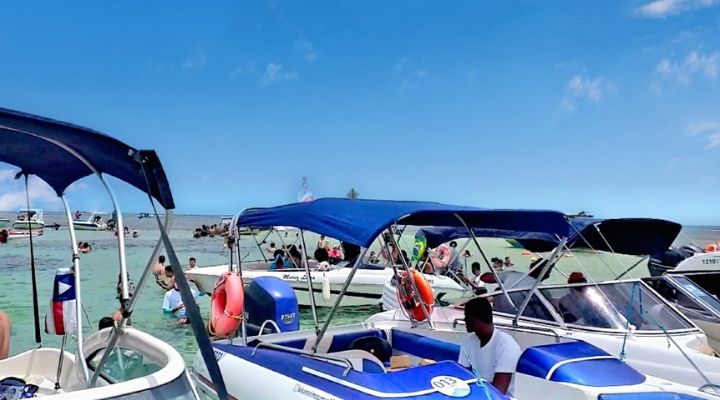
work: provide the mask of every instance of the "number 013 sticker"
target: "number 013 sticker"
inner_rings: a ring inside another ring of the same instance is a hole
[[[470,394],[470,388],[467,383],[457,378],[449,376],[436,376],[431,381],[431,385],[439,392],[447,396],[454,397],[464,397]]]

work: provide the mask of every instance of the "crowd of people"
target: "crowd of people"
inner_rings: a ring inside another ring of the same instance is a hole
[[[212,237],[219,236],[224,237],[229,235],[229,224],[218,224],[206,225],[204,224],[197,228],[193,232],[193,238]]]
[[[153,268],[153,272],[156,284],[165,292],[162,307],[163,312],[174,317],[177,325],[184,325],[189,323],[188,316],[179,290],[176,282],[173,267],[170,265],[165,265],[166,258],[161,254]],[[194,256],[188,259],[188,265],[187,270],[196,268],[197,262]],[[191,288],[192,297],[197,297],[201,294],[196,290]]]

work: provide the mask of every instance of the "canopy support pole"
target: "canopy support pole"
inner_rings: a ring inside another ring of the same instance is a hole
[[[65,196],[59,196],[62,200],[68,222],[68,227],[71,241],[72,259],[76,297],[76,335],[78,358],[85,361],[84,351],[82,347],[83,339],[83,331],[82,318],[84,309],[81,294],[80,263],[77,245],[77,240],[71,212],[68,202]],[[89,371],[85,362],[80,362],[81,368],[86,383],[89,382]],[[63,337],[63,346],[67,338]],[[59,382],[59,373],[58,375],[58,384]],[[63,367],[61,363],[60,369]]]
[[[615,278],[615,280],[619,280],[620,279],[631,271],[639,265],[649,257],[646,255],[641,258],[636,262]]]
[[[328,316],[323,325],[321,330],[316,334],[316,339],[313,345],[312,350],[313,353],[316,353],[319,344],[321,340],[328,328],[330,323],[346,292],[349,287],[354,276],[362,262],[367,251],[367,248],[362,248],[360,256],[356,260],[350,273]]]
[[[475,234],[469,227],[459,214],[454,213],[455,217],[458,219],[468,232],[473,241],[490,271],[494,277],[500,288],[503,294],[508,301],[511,306],[517,311],[518,309],[512,300],[497,273],[491,265],[487,257],[479,243]]]
[[[16,175],[16,179],[23,175],[24,175],[24,179],[27,205],[27,220],[29,236],[30,250],[31,273],[33,304],[34,330],[36,346],[41,347],[41,340],[38,299],[37,288],[37,283],[35,262],[34,253],[34,247],[32,229],[32,224],[30,210],[30,202],[28,182],[28,173],[21,172]]]
[[[163,237],[161,235],[145,268],[138,283],[134,294],[122,311],[122,319],[117,324],[113,326],[110,339],[101,359],[95,368],[95,372],[91,378],[88,387],[94,387],[98,377],[99,373],[117,342],[124,326],[134,310],[135,305],[151,274],[155,261],[160,253],[160,249],[163,243]],[[171,210],[166,210],[165,215],[165,226],[170,227],[173,219],[173,215]]]
[[[116,221],[119,252],[120,277],[121,287],[121,302],[125,308],[129,298],[129,291],[127,271],[125,250],[124,229],[124,225],[122,213],[118,202],[114,192],[102,173],[99,173],[98,176],[108,192],[116,214],[117,221]]]
[[[518,321],[520,317],[528,305],[533,296],[536,292],[538,288],[542,281],[542,277],[550,270],[561,255],[561,251],[567,242],[567,238],[563,238],[558,246],[554,249],[543,268],[538,278],[531,289],[529,290],[527,295],[520,306],[513,320],[513,326],[518,326]]]
[[[302,260],[305,268],[311,306],[314,325],[316,335],[319,335],[319,324],[317,314],[315,298],[312,281],[312,277],[310,271],[307,253],[307,248],[303,229],[300,229],[300,232],[303,249],[302,254],[303,259]],[[293,256],[290,256],[291,261]]]

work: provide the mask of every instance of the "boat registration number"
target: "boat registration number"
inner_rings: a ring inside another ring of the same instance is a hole
[[[470,386],[465,382],[457,378],[449,376],[437,376],[431,379],[431,385],[439,392],[450,397],[464,397],[470,394]]]

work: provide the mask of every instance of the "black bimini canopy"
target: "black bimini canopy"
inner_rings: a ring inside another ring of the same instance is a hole
[[[50,185],[60,197],[70,184],[96,171],[119,179],[152,196],[166,209],[175,209],[174,202],[168,181],[157,154],[151,150],[138,150],[102,133],[86,128],[50,119],[8,109],[0,108],[0,161],[17,166],[25,173],[35,175]],[[89,163],[93,169],[81,161],[77,156]],[[147,181],[142,170],[144,165]]]

